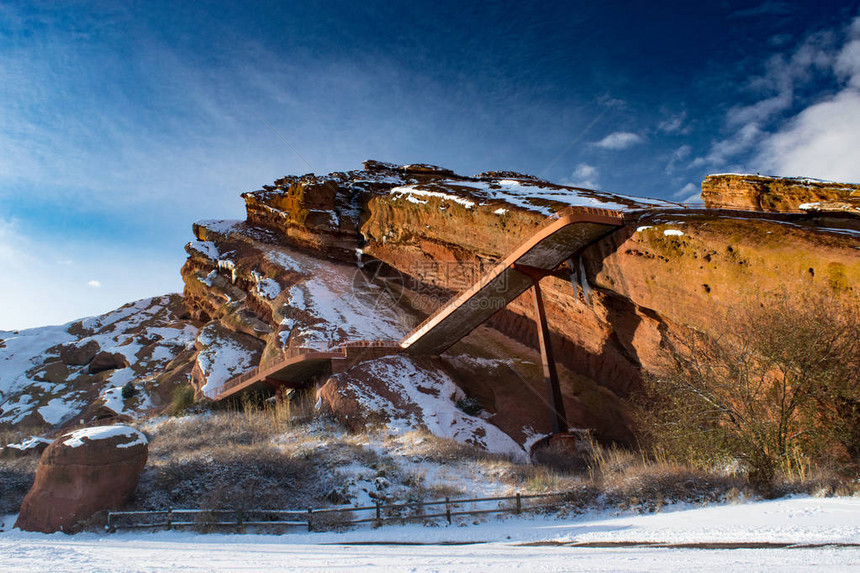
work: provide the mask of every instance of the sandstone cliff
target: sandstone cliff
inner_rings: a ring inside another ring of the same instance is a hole
[[[359,338],[397,339],[456,292],[471,285],[488,268],[530,234],[550,215],[569,205],[592,206],[626,211],[629,224],[591,247],[542,283],[561,375],[565,402],[572,425],[593,428],[604,438],[624,441],[630,438],[624,401],[638,386],[644,372],[661,367],[661,345],[690,327],[719,332],[725,316],[746,296],[765,290],[823,288],[845,296],[858,296],[855,285],[860,284],[859,220],[845,213],[810,212],[805,215],[757,215],[706,209],[684,209],[677,205],[556,185],[530,176],[509,172],[491,172],[468,178],[427,165],[398,166],[369,160],[363,170],[319,176],[288,177],[258,191],[244,194],[248,214],[246,222],[202,222],[195,226],[196,241],[188,245],[189,258],[183,270],[187,308],[196,319],[219,321],[218,338],[246,338],[247,355],[271,355],[287,345],[328,344]],[[529,299],[522,297],[441,357],[432,366],[451,378],[484,408],[484,416],[522,443],[548,429]],[[817,201],[831,198],[814,185],[810,195],[793,188],[780,201],[758,198],[755,207]],[[212,388],[234,371],[207,378],[202,368],[194,369],[199,389]],[[722,179],[725,197],[731,196],[733,182]]]
[[[60,326],[5,334],[0,345],[0,425],[42,431],[104,416],[145,414],[165,407],[172,389],[191,380],[203,398],[225,382],[292,346],[326,348],[354,340],[399,340],[427,315],[474,282],[553,214],[572,204],[624,211],[626,226],[595,243],[542,282],[569,422],[575,426],[594,429],[600,438],[629,441],[626,398],[640,385],[643,374],[660,368],[664,343],[692,328],[718,333],[744,298],[771,291],[824,290],[841,296],[860,297],[860,223],[852,208],[837,210],[835,201],[851,205],[857,186],[764,178],[754,199],[749,176],[715,176],[705,181],[707,203],[759,209],[754,213],[711,208],[690,210],[679,205],[562,186],[515,172],[490,172],[467,178],[430,165],[396,165],[368,160],[362,170],[319,176],[286,177],[259,191],[245,193],[247,220],[197,222],[183,270],[184,299],[174,296],[139,301],[109,314]],[[433,405],[466,403],[467,417],[455,416],[463,440],[483,444],[490,431],[480,424],[493,423],[521,444],[529,444],[549,430],[531,303],[525,294],[440,357],[429,357],[410,367],[421,377],[395,376],[396,369],[350,363],[345,369],[308,382],[321,388],[320,403],[343,415],[360,406],[392,413],[393,392],[417,396],[428,389],[427,380],[452,381],[460,390],[445,393]],[[764,208],[795,207],[814,202],[798,214],[760,212]],[[406,418],[429,428],[430,414],[404,412]],[[131,381],[136,394],[124,400],[121,388]],[[358,412],[355,419],[374,420],[379,417]]]
[[[860,185],[854,184],[829,182],[806,178],[783,178],[755,175],[728,174],[708,175],[702,183],[702,199],[708,208],[732,208],[771,211],[788,211],[802,209],[809,209],[827,211],[847,211],[860,212]]]

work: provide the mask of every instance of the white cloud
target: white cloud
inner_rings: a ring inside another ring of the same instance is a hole
[[[700,196],[700,187],[691,182],[690,182],[672,195],[673,198],[682,202],[689,202],[694,199],[698,199]]]
[[[765,170],[774,174],[789,176],[808,176],[844,182],[860,182],[860,94],[857,90],[846,89],[828,101],[810,106],[793,119],[788,125],[765,140],[756,159]]]
[[[575,169],[569,178],[562,181],[563,184],[575,187],[588,188],[593,189],[599,187],[597,177],[599,173],[598,169],[594,166],[584,163],[580,163]]]
[[[781,175],[798,175],[845,181],[860,181],[860,165],[856,151],[860,146],[860,17],[856,17],[847,30],[847,38],[840,46],[836,41],[836,34],[827,31],[810,34],[793,53],[777,54],[769,59],[765,67],[765,73],[752,79],[746,89],[762,96],[758,101],[730,109],[724,118],[731,135],[714,143],[707,154],[694,160],[690,166],[734,170],[761,171]],[[830,74],[842,83],[842,88],[836,94],[814,102],[799,110],[794,110],[797,88],[818,81],[821,73]],[[671,160],[666,170],[670,170],[675,165]]]
[[[629,132],[615,132],[608,135],[599,141],[594,143],[597,147],[612,150],[620,150],[625,149],[642,142],[643,138],[635,133]]]
[[[102,285],[100,281],[96,280],[91,280],[87,282],[87,285],[93,288],[100,288]]]
[[[849,38],[833,61],[833,71],[844,83],[843,89],[830,98],[808,106],[761,142],[756,159],[763,168],[775,174],[808,176],[847,182],[860,182],[860,161],[857,156],[860,145],[860,17],[856,17],[849,29]]]
[[[682,111],[681,113],[675,114],[660,122],[657,127],[658,131],[671,134],[678,133],[685,133],[689,131],[688,127],[685,124],[687,113]]]

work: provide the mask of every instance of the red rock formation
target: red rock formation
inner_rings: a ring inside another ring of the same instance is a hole
[[[514,172],[490,172],[467,178],[433,166],[397,166],[369,160],[362,171],[281,179],[275,186],[244,195],[248,209],[247,223],[235,225],[203,224],[194,228],[199,241],[212,241],[214,251],[198,243],[183,270],[190,312],[227,323],[246,310],[268,324],[273,333],[260,336],[269,354],[283,339],[287,324],[296,334],[319,320],[282,296],[266,300],[256,295],[260,275],[276,281],[285,292],[304,280],[290,265],[279,267],[265,253],[267,245],[289,244],[334,259],[355,261],[356,248],[367,259],[381,261],[389,274],[403,277],[386,285],[399,293],[398,313],[412,324],[469,285],[543,223],[548,215],[570,204],[628,210],[629,225],[586,249],[578,258],[541,282],[556,356],[569,374],[562,383],[570,421],[574,426],[595,428],[597,437],[623,441],[631,437],[621,403],[639,385],[644,372],[660,369],[665,340],[694,328],[719,333],[725,318],[744,299],[764,290],[821,288],[845,296],[858,296],[855,285],[860,283],[860,252],[856,248],[860,222],[845,214],[812,213],[788,220],[776,215],[753,215],[704,210],[692,211],[668,204],[561,186]],[[460,367],[451,376],[495,413],[494,422],[521,441],[527,437],[521,428],[531,420],[533,429],[541,428],[545,410],[515,374],[484,381],[479,368]],[[714,196],[735,207],[781,208],[822,198],[825,189],[857,187],[768,181],[770,193],[744,191],[732,199],[728,190]],[[530,299],[525,295],[489,321],[488,326],[530,347],[537,342]],[[534,360],[527,347],[515,351],[489,341],[489,328],[475,333],[447,355],[470,354],[490,359]],[[216,252],[231,252],[231,271],[217,260]],[[526,385],[541,380],[538,372],[530,374]]]
[[[702,199],[708,208],[723,208],[721,207],[770,211],[787,211],[799,209],[801,205],[813,203],[823,203],[825,209],[842,210],[860,210],[860,185],[854,184],[827,182],[806,178],[783,178],[755,175],[721,174],[707,176],[702,183]],[[838,208],[841,203],[845,208]]]
[[[23,501],[18,519],[15,526],[23,530],[49,533],[58,531],[73,532],[80,523],[102,510],[120,508],[134,492],[147,458],[147,440],[140,432],[128,426],[116,425],[86,428],[66,434],[53,442],[43,453],[32,488]]]
[[[94,340],[90,340],[85,343],[80,345],[72,344],[63,345],[60,349],[59,355],[61,362],[67,365],[86,365],[99,353],[100,349],[98,342]]]
[[[94,374],[105,371],[125,368],[129,366],[129,362],[123,354],[119,353],[110,353],[102,351],[95,355],[89,363],[88,370],[89,374]]]

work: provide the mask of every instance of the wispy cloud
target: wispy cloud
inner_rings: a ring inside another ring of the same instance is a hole
[[[686,124],[687,118],[687,112],[681,112],[670,116],[658,123],[657,127],[657,131],[669,134],[686,133],[690,130]]]
[[[599,170],[595,166],[584,163],[580,163],[574,170],[569,177],[562,181],[563,184],[582,188],[595,189],[599,186],[598,181]]]
[[[690,182],[673,194],[673,199],[686,203],[694,202],[700,200],[700,187],[691,182]]]
[[[630,132],[615,132],[606,136],[602,139],[594,143],[595,146],[603,149],[612,150],[621,150],[626,149],[640,143],[645,140],[640,135]]]
[[[690,165],[694,167],[706,167],[710,169],[734,169],[758,171],[762,169],[770,169],[780,163],[775,157],[786,147],[788,136],[780,139],[779,135],[790,129],[805,117],[803,109],[797,111],[797,106],[802,103],[797,96],[798,89],[820,80],[822,75],[833,75],[837,69],[851,70],[851,56],[841,56],[836,34],[827,30],[811,34],[793,51],[774,55],[766,62],[763,74],[753,77],[744,88],[744,92],[759,97],[750,103],[730,107],[723,120],[728,136],[714,142],[706,155],[695,158]],[[841,53],[846,53],[847,45]],[[803,130],[808,134],[808,126]]]
[[[671,156],[665,168],[665,172],[670,175],[676,172],[679,168],[690,156],[692,152],[692,146],[685,144],[680,146],[672,152]]]
[[[750,18],[770,15],[782,15],[789,14],[795,11],[795,7],[785,2],[775,1],[770,0],[749,8],[733,11],[727,18],[734,19]]]
[[[848,182],[860,182],[860,164],[857,151],[860,147],[860,15],[848,29],[848,39],[833,60],[833,70],[843,83],[842,89],[833,96],[808,106],[773,133],[768,135],[762,142],[755,160],[767,170],[779,175],[801,175]]]

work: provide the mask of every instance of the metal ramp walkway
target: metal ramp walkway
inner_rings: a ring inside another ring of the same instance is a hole
[[[461,293],[428,318],[400,342],[401,348],[409,355],[434,355],[441,354],[532,286],[536,277],[548,275],[563,263],[583,249],[623,225],[622,213],[615,211],[581,207],[571,207],[561,212],[558,217],[550,220],[474,285]]]
[[[552,351],[539,282],[566,261],[586,248],[624,225],[623,213],[617,211],[584,207],[569,207],[555,215],[476,283],[450,300],[400,341],[363,341],[341,345],[331,349],[297,348],[287,349],[283,355],[233,379],[213,391],[209,397],[217,401],[232,397],[247,391],[281,387],[298,388],[310,377],[333,371],[338,363],[348,364],[360,352],[363,359],[401,352],[412,356],[441,354],[527,290],[532,288],[541,355],[551,412],[554,434],[568,430]]]

